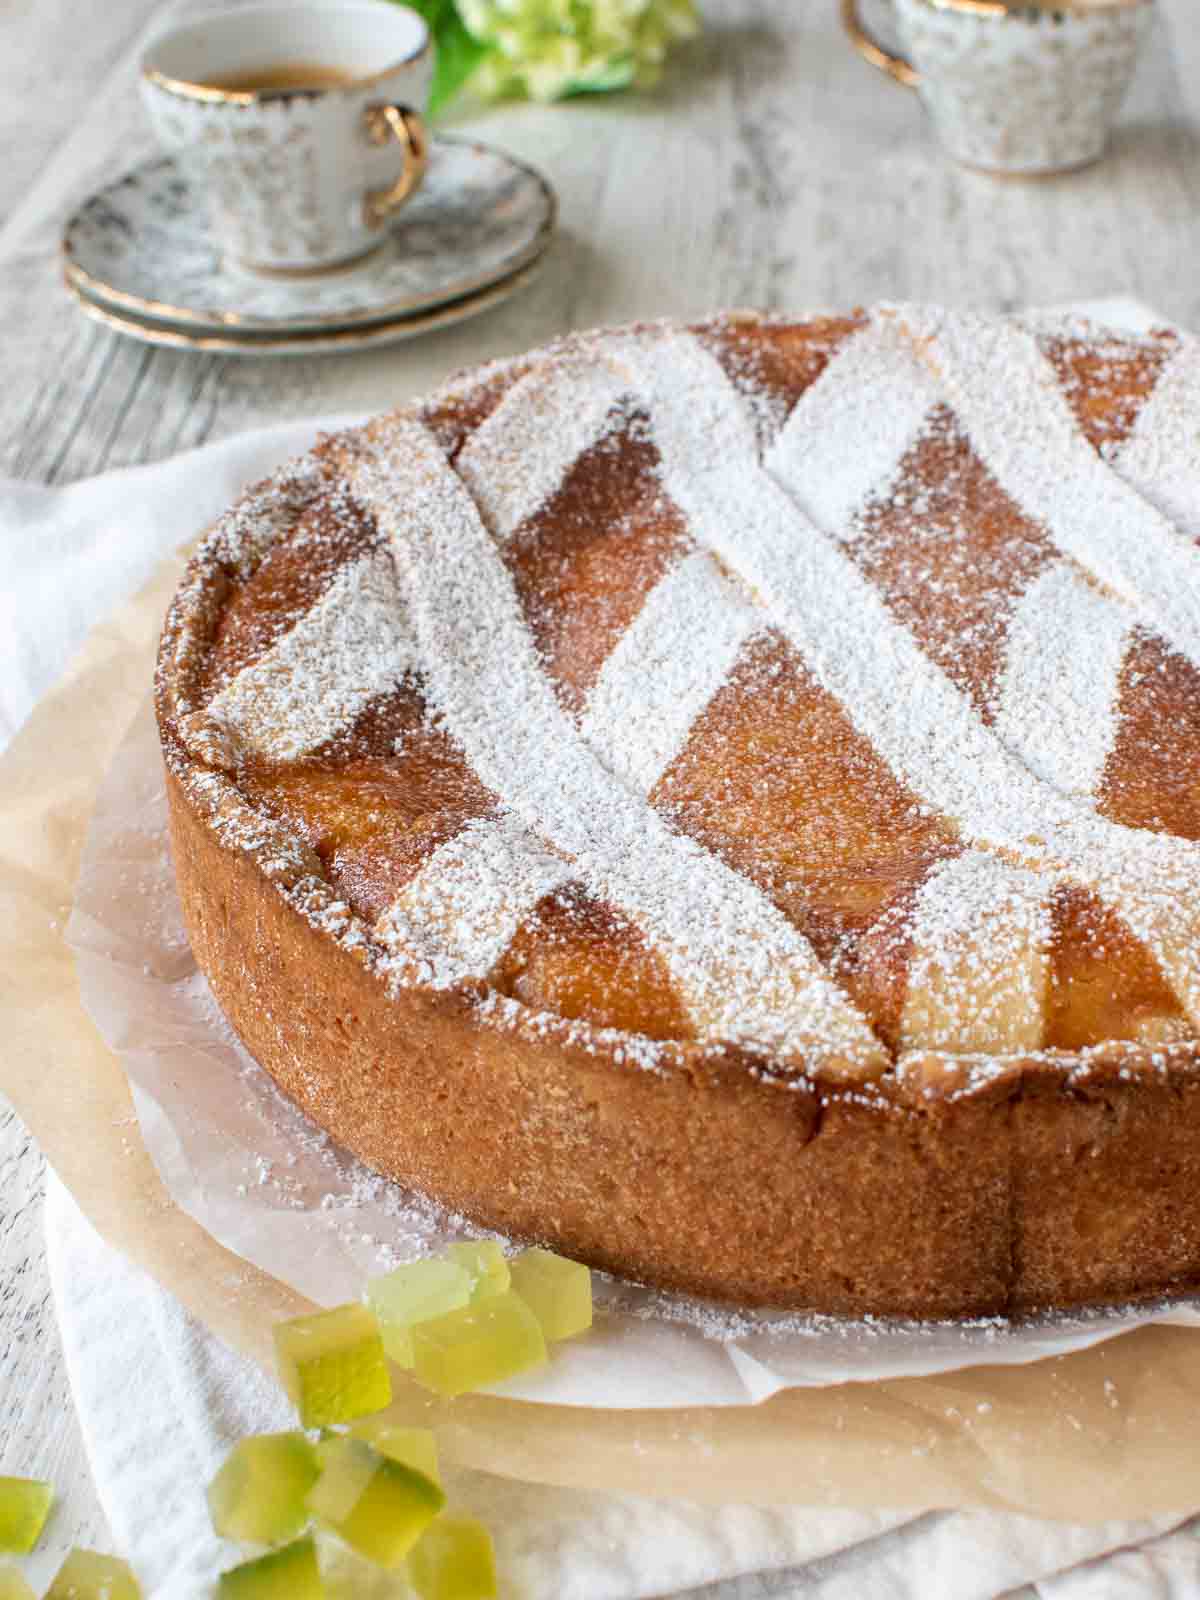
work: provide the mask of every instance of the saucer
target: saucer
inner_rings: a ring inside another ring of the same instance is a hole
[[[349,266],[304,276],[254,273],[223,256],[210,232],[204,196],[173,157],[156,157],[90,197],[67,223],[62,243],[66,281],[83,297],[137,322],[160,321],[222,336],[256,333],[278,336],[337,332],[359,324],[393,322],[472,296],[507,279],[543,254],[553,231],[557,207],[554,193],[542,175],[499,150],[472,140],[435,135],[425,182],[372,253]]]
[[[404,317],[358,325],[285,333],[267,333],[227,327],[215,335],[158,319],[146,319],[91,298],[67,275],[67,287],[84,315],[114,331],[147,344],[170,349],[251,357],[306,356],[357,352],[412,339],[460,323],[500,305],[532,282],[540,268],[536,261],[498,283],[443,306]]]

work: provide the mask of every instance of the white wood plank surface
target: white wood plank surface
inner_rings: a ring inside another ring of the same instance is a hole
[[[563,226],[535,288],[487,317],[419,342],[360,356],[257,362],[147,350],[83,321],[59,286],[56,245],[64,214],[91,188],[152,150],[135,97],[135,55],[153,0],[0,0],[0,318],[5,376],[0,386],[0,473],[55,483],[162,456],[259,423],[318,412],[379,409],[427,387],[455,368],[589,324],[732,305],[803,309],[918,296],[994,309],[1132,293],[1181,323],[1200,326],[1200,28],[1193,0],[1161,0],[1162,24],[1145,57],[1108,159],[1082,174],[1030,183],[999,182],[955,168],[940,155],[915,97],[874,74],[841,39],[834,0],[704,0],[706,35],[680,52],[661,91],[650,95],[489,109],[469,119],[471,130],[544,168],[560,191]],[[0,1110],[0,1471],[50,1475],[64,1499],[30,1577],[43,1583],[70,1541],[104,1544],[108,1537],[81,1451],[48,1298],[41,1230],[42,1160],[17,1118]]]

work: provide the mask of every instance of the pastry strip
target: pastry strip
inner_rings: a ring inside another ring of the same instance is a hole
[[[887,1055],[863,1017],[826,973],[808,942],[753,885],[694,842],[678,834],[597,759],[557,700],[534,650],[511,580],[476,506],[426,428],[400,416],[385,423],[354,467],[352,488],[392,544],[422,649],[431,701],[465,751],[480,779],[555,852],[564,856],[590,893],[615,905],[641,929],[667,963],[699,1037],[762,1047],[793,1061],[843,1062],[851,1076],[883,1067]]]

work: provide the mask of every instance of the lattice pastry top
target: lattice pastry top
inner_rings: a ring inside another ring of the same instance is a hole
[[[898,305],[840,320],[727,319],[588,334],[466,377],[433,399],[335,438],[247,495],[203,545],[169,619],[160,668],[160,709],[169,759],[230,844],[249,850],[295,904],[394,985],[461,986],[493,1022],[566,1031],[649,1065],[664,1051],[738,1045],[760,1070],[864,1081],[940,1061],[982,1072],[1016,1056],[1065,1061],[1125,1040],[1131,1064],[1154,1065],[1193,1049],[1200,1013],[1200,367],[1196,344],[1168,332],[1132,339],[1074,322],[998,320]]]

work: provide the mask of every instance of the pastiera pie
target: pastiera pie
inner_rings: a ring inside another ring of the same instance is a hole
[[[992,320],[915,306],[837,319],[726,318],[595,332],[466,376],[430,399],[331,439],[247,494],[203,544],[163,633],[157,690],[179,884],[197,959],[248,1049],[309,1115],[374,1167],[484,1223],[631,1277],[748,1304],[940,1316],[1119,1300],[1200,1283],[1200,356],[1178,335],[1118,336],[1076,321]]]

